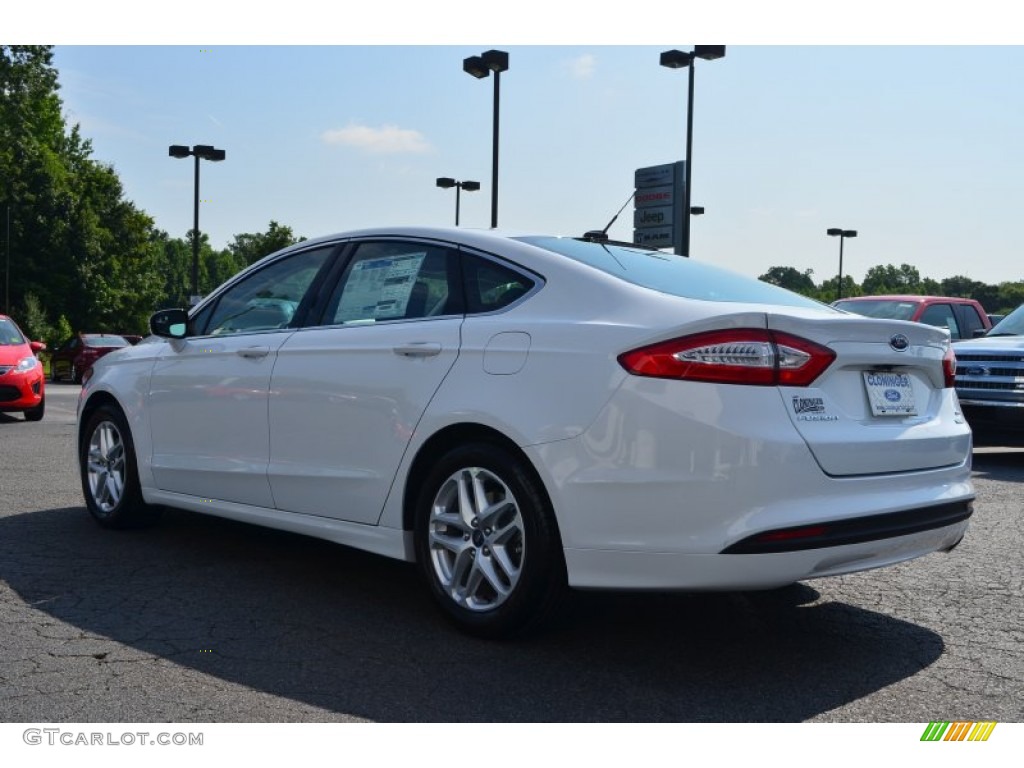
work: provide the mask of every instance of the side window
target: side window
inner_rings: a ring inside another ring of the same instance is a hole
[[[960,333],[959,326],[953,312],[952,306],[948,304],[935,304],[928,307],[922,314],[919,322],[942,328],[948,329],[952,339],[958,339],[962,338]]]
[[[204,318],[205,310],[192,323],[195,332],[210,335],[218,335],[279,329],[288,327],[299,305],[333,248],[321,248],[301,252],[280,260],[250,275],[229,289],[219,298],[205,328],[198,327]]]
[[[395,320],[428,318],[461,313],[461,298],[459,290],[457,253],[443,247],[418,242],[365,242],[358,246],[327,305],[324,321],[326,325],[361,324]]]
[[[479,257],[464,255],[463,263],[467,314],[476,314],[494,311],[504,308],[530,291],[536,282],[523,274],[501,264]]]
[[[959,305],[959,312],[962,323],[963,334],[964,338],[973,338],[976,330],[985,328],[984,324],[977,310],[974,306],[967,304]]]

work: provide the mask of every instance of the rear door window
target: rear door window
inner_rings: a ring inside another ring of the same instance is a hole
[[[420,319],[460,314],[462,302],[459,282],[457,253],[443,246],[410,241],[375,241],[359,243],[328,303],[323,323],[329,325],[364,324],[390,321]]]
[[[950,333],[952,339],[958,339],[963,338],[951,304],[942,304],[934,304],[928,307],[921,315],[919,322],[941,328],[947,329]]]
[[[962,332],[964,338],[971,338],[975,337],[975,332],[979,329],[985,329],[985,325],[977,310],[973,305],[967,304],[961,304],[956,306],[961,323]]]

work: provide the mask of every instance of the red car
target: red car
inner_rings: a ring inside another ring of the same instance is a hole
[[[81,383],[83,374],[101,357],[115,350],[129,346],[129,342],[122,336],[113,334],[93,333],[80,333],[67,340],[55,349],[51,357],[51,377],[54,382],[63,381],[70,381],[74,383]]]
[[[10,317],[0,314],[0,412],[23,412],[27,421],[38,421],[43,418],[45,405],[44,376],[43,368],[35,354],[45,349],[45,344],[28,340]]]
[[[833,302],[832,307],[873,318],[908,320],[947,329],[952,340],[970,339],[985,334],[992,326],[989,317],[980,303],[973,299],[916,295],[878,295],[846,298]]]

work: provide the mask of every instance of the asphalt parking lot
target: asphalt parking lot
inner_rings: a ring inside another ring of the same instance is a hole
[[[775,592],[673,595],[577,594],[560,622],[545,634],[517,643],[489,643],[459,635],[437,617],[411,566],[311,539],[187,513],[168,511],[161,526],[147,531],[111,532],[98,529],[83,508],[72,443],[78,386],[49,385],[46,419],[36,424],[0,413],[0,636],[0,717],[7,722],[414,721],[925,722],[937,720],[1024,721],[1024,452],[986,447],[975,454],[976,510],[966,540],[953,552],[878,571],[806,583]]]

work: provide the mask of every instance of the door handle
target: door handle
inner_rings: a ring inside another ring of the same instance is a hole
[[[438,355],[441,351],[442,347],[439,343],[429,342],[415,342],[405,345],[397,346],[393,348],[395,353],[401,356],[412,357],[429,357]]]
[[[269,347],[249,347],[237,350],[237,354],[242,357],[248,359],[261,359],[265,357],[269,354]]]

